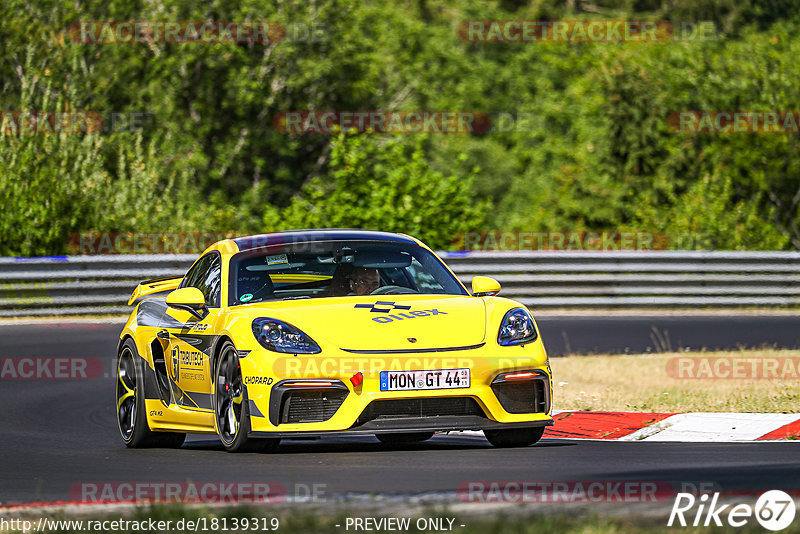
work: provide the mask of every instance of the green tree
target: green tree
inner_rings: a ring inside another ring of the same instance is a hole
[[[266,214],[264,222],[267,230],[296,228],[331,227],[350,227],[409,233],[423,240],[431,247],[449,247],[461,232],[483,228],[488,203],[476,200],[471,188],[472,176],[477,172],[446,175],[430,168],[424,149],[425,138],[421,136],[409,145],[400,139],[369,134],[341,134],[332,140],[331,162],[326,176],[312,178],[287,207],[279,213],[275,211]]]

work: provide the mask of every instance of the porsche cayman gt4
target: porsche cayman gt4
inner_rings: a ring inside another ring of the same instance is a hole
[[[501,285],[491,278],[476,276],[470,293],[439,257],[419,240],[405,235],[358,230],[318,230],[275,233],[221,241],[208,248],[182,277],[143,281],[137,286],[128,303],[134,308],[120,336],[117,358],[116,403],[119,431],[127,447],[181,446],[187,433],[217,434],[228,452],[275,449],[281,438],[315,438],[327,435],[374,435],[384,443],[404,443],[426,440],[438,432],[481,430],[494,446],[525,446],[537,442],[551,419],[552,380],[549,362],[534,319],[523,304],[497,296]]]

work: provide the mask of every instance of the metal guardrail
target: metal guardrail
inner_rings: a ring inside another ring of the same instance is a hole
[[[442,253],[443,258],[460,279],[467,281],[476,275],[491,275],[505,288],[502,294],[516,299],[533,308],[696,307],[794,306],[800,304],[800,252],[659,251],[633,252],[548,252],[531,252]]]
[[[649,251],[645,252],[441,252],[441,256],[468,287],[473,275],[487,275],[496,278],[503,286],[502,295],[514,298],[533,308],[710,307],[767,307],[800,305],[800,252]],[[39,315],[124,314],[131,310],[125,303],[138,282],[144,279],[182,275],[198,256],[193,255],[124,255],[64,256],[33,258],[0,258],[0,317]]]
[[[30,258],[0,258],[0,317],[99,314],[128,314],[132,309],[125,304],[139,281],[147,279],[183,275],[198,255],[192,254],[175,255],[127,255],[61,256]]]

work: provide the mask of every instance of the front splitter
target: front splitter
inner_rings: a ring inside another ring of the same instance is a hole
[[[493,430],[535,428],[554,425],[553,419],[537,421],[513,423],[501,423],[477,416],[442,416],[434,417],[397,418],[376,419],[355,427],[345,430],[321,431],[280,431],[272,432],[254,431],[247,435],[252,438],[311,438],[339,436],[354,436],[373,435],[377,433],[445,432]]]

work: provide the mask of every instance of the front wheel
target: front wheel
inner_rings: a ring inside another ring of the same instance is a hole
[[[416,432],[414,433],[388,433],[376,434],[377,439],[383,443],[388,444],[403,444],[414,443],[429,440],[434,434],[434,432]]]
[[[506,448],[515,447],[525,447],[534,444],[540,440],[544,431],[544,427],[533,427],[535,428],[511,429],[489,430],[484,430],[485,437],[493,446]]]
[[[226,341],[222,348],[215,367],[215,379],[214,408],[216,429],[224,447],[229,452],[251,452],[275,449],[279,443],[280,439],[253,439],[248,437],[250,430],[250,421],[249,404],[246,390],[243,384],[238,353],[231,342]]]

